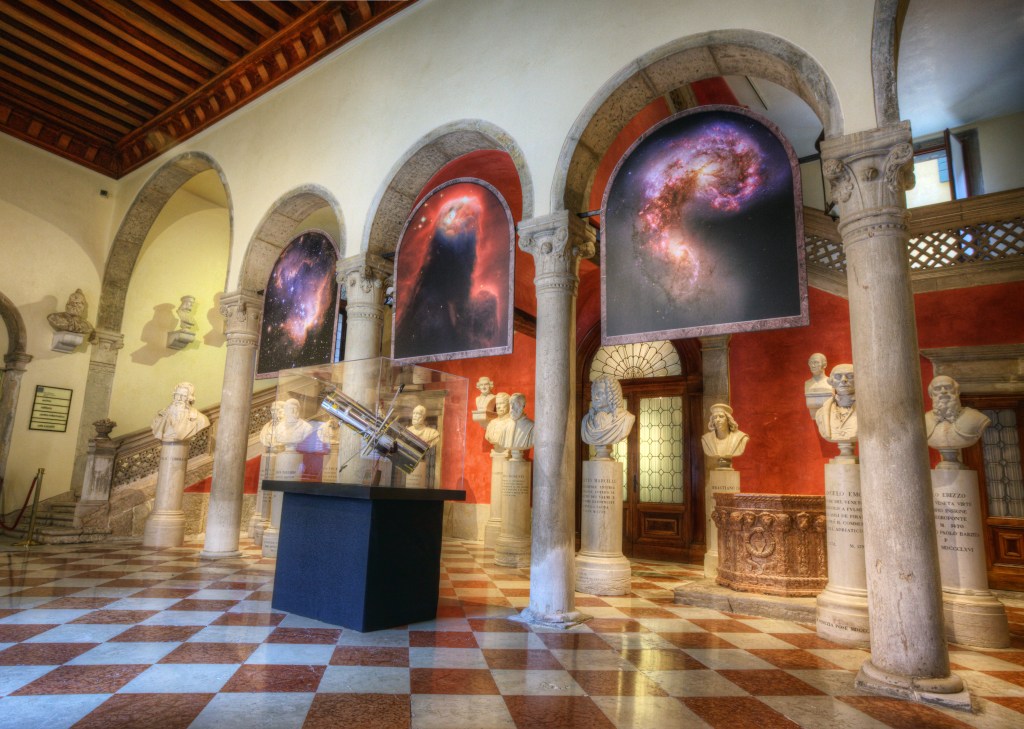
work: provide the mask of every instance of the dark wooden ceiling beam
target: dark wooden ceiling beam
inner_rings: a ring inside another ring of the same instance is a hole
[[[232,40],[200,21],[187,11],[169,4],[166,0],[117,0],[121,2],[129,2],[184,36],[199,39],[219,55],[227,59],[224,66],[236,59],[247,51],[247,47]]]
[[[112,114],[98,109],[71,96],[37,84],[25,84],[25,78],[20,69],[13,69],[0,61],[0,78],[14,88],[22,89],[19,98],[31,101],[54,114],[61,113],[90,121],[102,128],[108,128],[119,135],[126,134],[137,126],[118,118]]]
[[[114,0],[117,14],[122,17],[130,27],[137,30],[144,28],[149,35],[172,47],[209,71],[216,72],[220,70],[235,57],[239,49],[232,44],[229,48],[222,48],[220,52],[216,51],[211,43],[205,42],[189,35],[160,17],[148,11],[136,0]]]
[[[313,2],[304,0],[300,2],[288,2],[260,3],[258,6],[260,10],[273,18],[280,28],[292,23],[295,18],[309,13],[317,8],[322,2]],[[242,5],[252,7],[253,3]]]
[[[181,11],[206,25],[248,51],[257,45],[263,39],[260,35],[246,26],[237,22],[227,13],[214,3],[198,3],[191,0],[169,0]]]
[[[273,3],[254,3],[224,2],[218,6],[234,19],[256,33],[262,38],[270,37],[279,30],[282,24],[276,21],[261,10],[262,6]]]
[[[121,135],[108,124],[98,123],[84,116],[77,116],[70,118],[66,110],[60,108],[55,112],[53,106],[44,102],[28,94],[20,84],[12,82],[9,74],[0,73],[0,97],[18,99],[16,107],[29,116],[40,119],[44,123],[52,127],[63,126],[68,134],[86,135],[105,142],[112,146]]]

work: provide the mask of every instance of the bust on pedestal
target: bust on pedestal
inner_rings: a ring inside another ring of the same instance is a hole
[[[805,403],[813,420],[818,411],[832,396],[834,392],[826,374],[827,360],[823,353],[814,353],[809,357],[808,364],[812,376],[804,383]]]
[[[722,402],[711,406],[707,425],[708,431],[701,438],[703,452],[713,466],[708,475],[708,482],[705,497],[706,547],[704,566],[705,577],[717,578],[720,552],[718,528],[712,517],[715,507],[715,494],[736,493],[740,492],[740,474],[732,468],[732,459],[742,455],[750,437],[740,430],[734,417],[732,407]]]
[[[636,418],[624,408],[621,386],[618,380],[608,375],[601,375],[593,380],[591,386],[591,408],[581,422],[581,436],[585,444],[596,446],[596,456],[583,462],[581,512],[581,548],[575,559],[576,569],[576,591],[596,595],[628,595],[631,579],[631,565],[622,552],[622,499],[623,465],[610,457],[611,446],[627,438]]]
[[[493,394],[494,382],[488,377],[484,376],[479,378],[476,387],[481,394],[476,398],[475,405],[475,409],[472,413],[472,419],[477,423],[486,428],[489,422],[497,416],[495,402],[497,396]]]
[[[989,591],[977,472],[964,468],[959,459],[959,451],[976,443],[990,424],[989,418],[979,411],[961,405],[959,383],[947,376],[937,376],[927,387],[934,408],[925,415],[928,445],[939,451],[942,460],[931,473],[946,633],[948,641],[973,647],[1000,648],[1009,646],[1008,622],[1004,605]]]
[[[411,424],[408,429],[410,433],[418,437],[430,447],[425,457],[415,468],[412,473],[406,476],[405,485],[409,488],[435,488],[433,468],[436,461],[436,446],[440,441],[440,432],[426,424],[426,406],[417,403],[412,412]]]
[[[151,425],[153,436],[162,442],[153,512],[149,515],[144,528],[143,545],[153,547],[170,547],[179,546],[184,542],[185,514],[181,508],[188,455],[188,440],[210,425],[208,418],[194,407],[195,389],[191,383],[181,381],[174,389],[171,404],[156,416]]]
[[[509,455],[501,445],[504,436],[504,432],[511,422],[510,413],[509,394],[502,392],[495,395],[495,418],[489,421],[486,426],[485,439],[492,445],[491,454],[490,516],[485,526],[484,541],[485,547],[495,547],[501,531],[502,517],[502,483],[504,476],[504,468]]]
[[[166,346],[171,349],[179,350],[184,348],[195,340],[197,327],[193,309],[196,297],[189,295],[181,296],[180,304],[176,311],[179,321],[179,327],[174,331],[168,332]]]
[[[815,418],[821,438],[839,445],[840,453],[825,465],[826,540],[829,582],[817,599],[817,633],[828,640],[867,647],[870,639],[868,614],[859,462],[854,453],[857,436],[856,395],[853,365],[841,364],[833,368],[828,380],[835,393],[816,413]]]
[[[284,402],[283,417],[275,424],[273,431],[273,445],[281,450],[275,454],[272,476],[273,480],[288,481],[297,481],[301,479],[303,468],[303,453],[297,451],[297,447],[313,433],[314,428],[310,423],[299,416],[301,405],[297,399],[291,398]],[[282,493],[278,492],[273,494],[270,508],[270,525],[264,529],[262,544],[262,557],[276,557],[278,544],[282,503]]]
[[[91,340],[94,328],[86,319],[87,301],[80,287],[74,291],[67,299],[64,312],[55,312],[48,315],[47,320],[54,332],[51,344],[51,350],[66,353],[72,352],[87,339]]]
[[[526,568],[530,562],[530,513],[531,463],[524,458],[524,452],[533,447],[533,421],[525,416],[526,397],[520,393],[514,393],[509,399],[509,421],[502,430],[500,446],[511,455],[505,465],[502,489],[502,521],[501,530],[495,546],[495,565]]]
[[[263,450],[261,459],[260,480],[254,512],[250,525],[250,535],[257,545],[261,545],[264,531],[270,526],[272,493],[263,490],[262,484],[264,480],[273,479],[276,454],[281,448],[274,443],[273,433],[278,424],[284,420],[284,401],[277,400],[272,403],[269,409],[271,419],[262,427],[259,437]]]

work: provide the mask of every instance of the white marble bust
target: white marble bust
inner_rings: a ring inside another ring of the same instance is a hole
[[[742,455],[749,440],[749,435],[739,430],[738,425],[732,414],[733,410],[728,404],[718,403],[711,406],[708,424],[708,432],[701,437],[702,447],[705,455],[717,459],[716,468],[725,469],[731,469],[732,459]]]
[[[284,446],[286,450],[295,450],[297,445],[306,439],[313,431],[313,426],[307,421],[299,417],[300,407],[299,401],[293,397],[284,402],[283,418],[277,423],[273,431],[274,444]]]
[[[208,418],[194,406],[195,396],[195,389],[193,383],[181,382],[176,385],[173,392],[171,404],[159,412],[152,422],[151,427],[154,437],[161,441],[182,441],[187,440],[210,425]]]
[[[321,423],[317,429],[317,440],[329,450],[340,443],[340,424],[335,420],[331,419]]]
[[[488,423],[485,434],[485,438],[494,448],[500,452],[504,450],[502,444],[504,437],[504,431],[511,426],[512,422],[510,416],[510,394],[502,392],[496,394],[494,402],[496,411],[496,417]]]
[[[828,380],[834,391],[834,395],[826,401],[816,413],[815,418],[821,437],[829,442],[841,443],[841,455],[852,455],[852,445],[857,439],[857,421],[854,371],[852,364],[840,364],[833,368]]]
[[[510,424],[503,430],[501,445],[505,450],[516,451],[524,451],[533,447],[533,435],[534,421],[525,416],[526,397],[521,393],[513,393],[509,399],[509,411]]]
[[[195,297],[190,295],[181,296],[181,302],[176,311],[179,321],[179,330],[184,331],[194,332],[197,326],[193,309],[195,301]]]
[[[270,408],[270,419],[262,428],[259,437],[260,442],[264,447],[269,448],[275,445],[274,440],[274,431],[278,423],[283,422],[285,402],[278,400],[273,402]]]
[[[495,400],[496,396],[493,394],[494,382],[488,377],[479,377],[476,387],[481,394],[476,399],[476,412],[495,412]]]
[[[421,404],[414,407],[412,414],[412,421],[411,425],[408,429],[412,434],[418,437],[431,447],[435,446],[440,440],[440,432],[426,424],[426,408]]]
[[[611,446],[626,438],[634,425],[635,416],[627,411],[623,405],[623,397],[620,382],[610,375],[601,375],[593,380],[591,386],[591,407],[581,422],[581,437],[586,444],[601,447]]]
[[[804,384],[805,390],[805,394],[822,393],[830,395],[833,393],[833,389],[829,382],[826,374],[827,360],[824,354],[820,353],[813,353],[808,360],[808,366],[812,375]]]
[[[932,400],[933,409],[925,414],[926,434],[929,446],[940,451],[942,458],[939,468],[961,468],[957,456],[959,450],[972,446],[980,439],[984,431],[991,423],[990,419],[980,411],[962,405],[960,401],[960,391],[958,383],[950,377],[941,375],[934,378],[928,386],[928,393]]]
[[[86,319],[87,302],[83,292],[79,287],[67,299],[64,312],[54,312],[47,316],[48,323],[56,332],[70,332],[78,334],[91,334],[94,328]]]

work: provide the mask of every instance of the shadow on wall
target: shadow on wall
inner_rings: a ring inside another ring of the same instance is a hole
[[[56,296],[48,295],[35,302],[19,306],[29,336],[29,348],[36,362],[68,356],[64,353],[51,351],[49,344],[37,350],[32,344],[34,336],[43,336],[48,343],[53,333],[52,328],[47,320],[47,315],[64,310],[64,302],[58,300]],[[93,324],[95,319],[91,305],[88,305],[85,315],[86,320]],[[75,353],[87,352],[90,346],[88,339],[75,349]]]
[[[215,294],[213,303],[211,307],[206,313],[206,319],[209,325],[207,332],[203,336],[203,344],[207,346],[220,347],[225,345],[226,339],[224,332],[224,318],[220,312],[220,302],[225,292],[220,292]]]
[[[174,355],[176,351],[166,347],[167,334],[178,328],[178,319],[175,313],[175,307],[170,304],[159,304],[154,307],[154,317],[144,325],[140,337],[145,344],[131,353],[131,359],[134,364],[152,365],[164,358]],[[198,347],[198,343],[194,342],[185,349],[194,349]]]

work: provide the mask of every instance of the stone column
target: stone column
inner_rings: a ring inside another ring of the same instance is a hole
[[[909,123],[904,123],[827,140],[821,144],[823,169],[840,209],[839,229],[846,254],[853,361],[856,373],[866,571],[870,621],[871,658],[862,666],[856,681],[857,688],[902,698],[968,708],[971,700],[960,678],[951,674],[944,632],[942,601],[926,439],[916,325],[908,262],[905,190],[912,182],[912,151]]]
[[[537,300],[536,381],[532,539],[529,607],[522,612],[522,619],[528,622],[561,625],[577,623],[585,617],[575,610],[574,595],[574,500],[574,448],[578,421],[575,416],[575,307],[580,259],[592,257],[595,252],[595,233],[589,225],[564,209],[549,215],[521,222],[518,227],[520,249],[534,256]]]
[[[118,351],[124,346],[124,334],[117,332],[96,328],[93,334],[91,356],[83,399],[75,458],[71,481],[72,489],[76,497],[81,495],[85,474],[92,423],[108,418]]]
[[[703,392],[702,397],[703,412],[707,414],[715,403],[730,404],[729,343],[731,336],[727,334],[700,338],[701,348]],[[715,508],[714,493],[739,493],[739,474],[731,470],[726,474],[717,474],[714,459],[706,458],[704,466],[705,487],[704,491],[705,537],[704,577],[716,579],[719,562],[718,541],[718,529],[711,516]]]
[[[9,353],[4,357],[5,369],[0,384],[0,482],[4,477],[14,425],[14,419],[19,397],[21,379],[28,363],[32,360],[32,356],[22,352]]]
[[[161,447],[154,506],[145,524],[142,546],[163,548],[180,546],[184,542],[185,522],[185,514],[181,508],[184,488],[189,445],[188,441],[162,441]]]
[[[221,297],[220,310],[225,319],[225,331],[227,347],[221,405],[214,456],[214,465],[207,519],[204,548],[199,557],[206,559],[240,556],[238,548],[241,523],[245,463],[248,445],[249,412],[252,395],[256,354],[263,304],[262,298],[249,291],[238,291]]]

